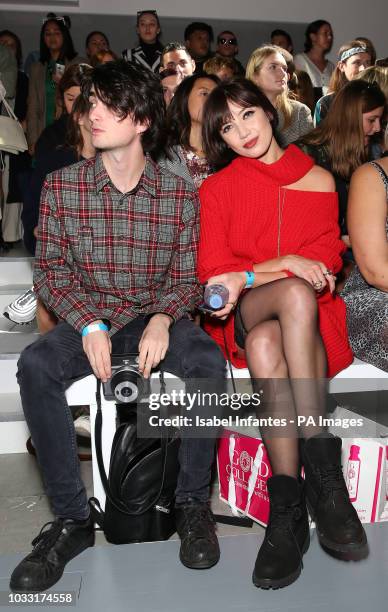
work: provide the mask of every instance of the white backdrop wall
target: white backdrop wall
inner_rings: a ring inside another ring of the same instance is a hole
[[[10,2],[0,0],[0,28],[7,27],[8,17],[16,12],[20,13],[19,17],[36,12],[45,13],[51,10],[72,15],[75,24],[75,15],[117,16],[122,15],[134,16],[139,8],[156,8],[161,17],[169,18],[183,18],[187,21],[195,19],[208,20],[214,25],[227,23],[239,33],[239,22],[266,22],[285,26],[289,24],[290,31],[295,31],[291,24],[298,24],[300,31],[300,24],[304,24],[319,18],[324,18],[332,23],[335,36],[333,52],[345,41],[359,35],[370,37],[375,43],[379,57],[388,55],[387,25],[388,21],[388,4],[387,0],[304,0],[154,0],[150,3],[143,0],[74,0],[60,2],[31,0],[30,3],[17,0]],[[299,39],[296,46],[300,48],[303,41]],[[171,20],[166,19],[166,25]],[[130,19],[127,24],[132,25]]]

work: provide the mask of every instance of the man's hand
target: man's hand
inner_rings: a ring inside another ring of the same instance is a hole
[[[164,358],[168,349],[169,343],[169,328],[171,324],[171,317],[162,313],[158,313],[151,318],[141,337],[139,344],[139,370],[146,379],[150,376],[151,368],[155,368]]]
[[[96,377],[101,379],[104,384],[111,376],[111,341],[108,332],[100,330],[88,334],[82,338],[83,348],[87,356],[94,373]],[[103,322],[101,321],[96,321],[96,323]]]
[[[288,270],[297,276],[297,277],[305,279],[318,292],[320,292],[328,286],[331,293],[333,293],[335,289],[335,282],[336,278],[331,271],[327,269],[326,265],[322,262],[309,259],[302,256],[294,255],[288,255],[283,257],[284,265],[284,269]]]
[[[239,297],[246,284],[246,277],[245,272],[230,272],[208,278],[207,285],[218,284],[223,284],[229,290],[229,299],[225,307],[219,310],[215,311],[210,316],[216,317],[222,320],[226,319],[237,303]]]

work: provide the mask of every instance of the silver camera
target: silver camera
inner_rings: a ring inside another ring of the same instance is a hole
[[[139,371],[138,364],[138,354],[119,355],[118,356],[112,355],[112,377],[105,383],[103,383],[103,391],[104,395],[107,400],[122,403],[132,403],[140,401],[144,397],[149,395],[149,381],[143,378]]]

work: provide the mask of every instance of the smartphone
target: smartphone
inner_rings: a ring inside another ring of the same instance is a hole
[[[65,71],[65,65],[64,65],[60,63],[55,63],[55,74],[56,74],[60,77],[62,77]]]

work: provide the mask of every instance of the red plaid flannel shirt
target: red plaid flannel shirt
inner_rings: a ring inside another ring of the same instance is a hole
[[[187,315],[201,300],[202,293],[196,274],[199,227],[199,203],[196,190],[182,179],[162,169],[147,156],[144,172],[136,188],[124,195],[112,184],[99,153],[95,159],[84,161],[54,172],[47,177],[41,194],[39,232],[34,273],[34,289],[48,308],[79,331],[96,319],[110,320],[112,334],[136,317],[162,312],[177,320]]]

